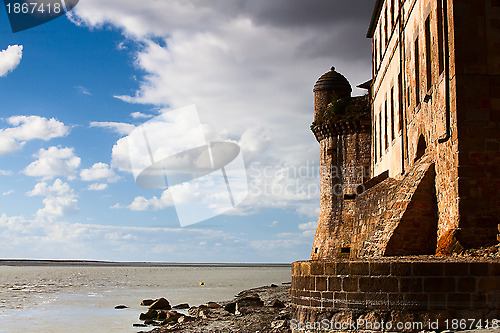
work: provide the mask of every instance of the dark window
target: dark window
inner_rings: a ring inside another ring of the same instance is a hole
[[[418,36],[414,44],[414,59],[415,65],[414,63],[415,77],[415,105],[419,105],[420,103],[420,71],[419,50],[419,43]]]
[[[432,61],[431,56],[432,58],[431,41],[430,19],[430,15],[426,18],[425,25],[425,32],[426,54],[426,67],[427,91],[429,91],[432,85]]]
[[[390,8],[391,14],[391,26],[394,26],[395,20],[395,1],[393,0],[391,0],[391,10]]]
[[[382,156],[382,149],[383,151],[382,142],[382,112],[380,112],[379,115],[379,144],[380,149],[379,153],[380,159]]]
[[[355,194],[344,194],[344,200],[355,200],[357,195]]]
[[[343,254],[350,254],[350,247],[342,247],[340,253]]]
[[[439,74],[441,74],[444,70],[444,37],[445,31],[444,31],[443,8],[443,0],[437,0],[437,23],[438,43],[438,47],[439,69]]]
[[[390,29],[388,21],[389,17],[388,8],[388,4],[386,5],[385,16],[385,44],[387,45],[389,35],[390,31]]]
[[[394,92],[394,87],[392,87],[391,90],[391,99],[390,103],[391,113],[391,140],[394,140],[396,136],[395,133],[395,124],[396,120],[395,113]]]
[[[373,133],[373,139],[374,155],[374,159],[376,163],[378,159],[377,148],[378,144],[377,137],[377,121],[376,116],[374,120]]]
[[[388,147],[388,105],[387,100],[386,98],[384,105],[384,140],[385,144],[384,148],[387,149]]]
[[[398,84],[399,104],[399,109],[398,111],[399,115],[399,119],[398,130],[401,131],[402,131],[403,121],[403,96],[402,79],[402,75],[403,74],[399,73],[398,80]]]

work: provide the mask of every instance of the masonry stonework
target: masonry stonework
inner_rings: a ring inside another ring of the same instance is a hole
[[[395,321],[399,318],[459,318],[468,315],[483,319],[500,316],[500,281],[498,261],[458,260],[455,255],[465,250],[495,245],[500,238],[500,55],[500,0],[377,0],[368,35],[372,42],[373,79],[360,86],[369,90],[366,96],[352,97],[350,83],[333,68],[319,78],[314,87],[314,121],[311,128],[320,146],[320,213],[310,261],[294,263],[292,275],[292,300],[296,319],[305,320],[376,316]]]

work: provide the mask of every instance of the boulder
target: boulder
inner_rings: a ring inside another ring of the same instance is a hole
[[[264,303],[260,298],[258,295],[251,295],[249,296],[245,296],[237,298],[237,305],[240,307],[256,306],[259,307],[264,305]]]
[[[236,310],[236,302],[233,302],[229,303],[224,306],[224,310],[226,310],[226,311],[231,313],[234,314]]]
[[[124,309],[129,308],[125,305],[119,305],[115,306],[115,309]]]
[[[135,323],[131,326],[136,327],[147,327],[147,325],[145,324],[139,323]]]
[[[272,288],[276,288],[279,287],[275,284],[271,284],[270,287]]]
[[[175,311],[165,311],[165,318],[161,319],[163,320],[161,324],[162,326],[165,325],[178,322],[179,317],[180,319],[183,315]]]
[[[141,302],[141,306],[149,306],[155,302],[155,300],[150,299],[146,299]]]
[[[149,309],[160,310],[170,310],[171,308],[171,307],[168,301],[164,298],[160,298],[154,302],[149,306]]]
[[[282,301],[278,300],[275,300],[271,302],[271,306],[274,308],[284,308],[285,306],[285,305]]]
[[[143,321],[151,319],[156,319],[158,316],[158,311],[156,310],[150,309],[145,313],[141,313],[139,317],[139,320],[143,320]]]
[[[222,307],[221,306],[221,305],[215,302],[209,302],[204,305],[208,308],[214,309]]]
[[[176,321],[179,323],[190,322],[195,320],[197,318],[190,316],[182,316]]]
[[[158,322],[154,320],[148,319],[150,320],[147,320],[143,323],[146,325],[159,326],[159,322]]]
[[[183,303],[172,307],[172,309],[189,309],[190,307],[188,303]]]

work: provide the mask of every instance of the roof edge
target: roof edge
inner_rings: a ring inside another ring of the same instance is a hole
[[[375,32],[376,24],[380,16],[381,12],[384,2],[384,0],[376,0],[376,1],[370,24],[367,33],[366,37],[369,38],[373,38],[374,32]]]

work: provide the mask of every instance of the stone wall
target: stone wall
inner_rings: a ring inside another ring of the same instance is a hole
[[[454,1],[456,64],[459,166],[458,171],[459,187],[460,232],[457,236],[464,247],[474,247],[496,243],[497,224],[500,220],[500,55],[498,48],[500,41],[500,3],[496,1],[474,1],[459,0]]]
[[[294,308],[294,319],[303,322],[314,322],[326,319],[335,321],[354,320],[361,318],[377,318],[386,322],[409,321],[426,321],[440,319],[440,329],[446,329],[444,320],[463,319],[500,319],[500,262],[461,260],[452,262],[438,259],[407,258],[398,260],[330,261],[305,261],[292,263],[292,304]]]

